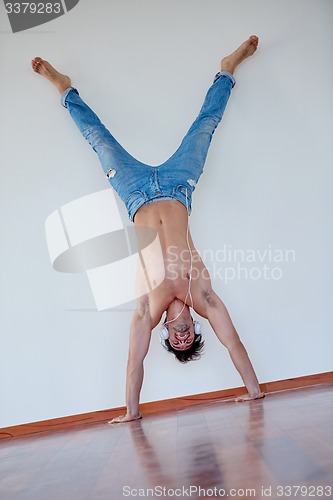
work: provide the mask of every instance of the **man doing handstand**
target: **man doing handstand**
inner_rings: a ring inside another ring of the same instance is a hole
[[[248,392],[235,400],[245,401],[264,397],[254,370],[245,348],[241,341],[225,306],[212,287],[208,271],[194,246],[188,226],[188,218],[191,212],[192,193],[202,172],[213,133],[221,120],[235,81],[233,74],[237,66],[256,51],[259,37],[253,35],[235,51],[221,60],[221,67],[207,93],[200,113],[188,131],[176,152],[164,163],[154,168],[133,158],[117,141],[80,97],[78,92],[72,85],[69,77],[56,71],[47,61],[37,57],[31,62],[33,70],[50,80],[61,93],[61,102],[68,110],[83,135],[97,154],[108,180],[124,202],[130,218],[138,228],[143,227],[153,228],[158,235],[159,249],[150,248],[146,262],[147,270],[138,272],[137,282],[143,291],[147,273],[151,282],[159,284],[140,295],[131,321],[129,350],[127,368],[126,399],[127,413],[112,420],[111,423],[126,422],[141,418],[139,410],[139,398],[144,376],[144,360],[149,348],[152,330],[158,325],[166,311],[165,323],[160,333],[162,345],[183,363],[198,358],[203,346],[200,325],[192,320],[190,306],[199,315],[207,319],[220,342],[226,347],[236,368],[241,376]],[[192,257],[184,261],[184,252]]]

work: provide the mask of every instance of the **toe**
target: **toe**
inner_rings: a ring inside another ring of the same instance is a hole
[[[38,69],[36,68],[40,67],[41,63],[42,63],[42,59],[39,57],[37,57],[32,60],[32,65],[34,69]]]

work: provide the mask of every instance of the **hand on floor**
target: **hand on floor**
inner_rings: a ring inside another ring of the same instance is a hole
[[[265,393],[261,392],[256,395],[257,396],[252,396],[248,393],[245,394],[240,396],[236,397],[234,401],[236,402],[240,402],[253,400],[258,399],[265,397]]]
[[[110,421],[107,423],[109,424],[124,423],[140,419],[142,418],[142,414],[140,412],[138,415],[134,416],[127,415],[122,415],[114,418]]]

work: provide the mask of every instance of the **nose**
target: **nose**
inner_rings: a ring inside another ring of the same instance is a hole
[[[188,332],[177,332],[175,335],[176,339],[182,344],[184,344],[187,340],[190,335],[190,333]]]

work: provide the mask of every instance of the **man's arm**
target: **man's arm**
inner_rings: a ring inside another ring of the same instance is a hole
[[[127,414],[112,419],[109,423],[118,423],[127,422],[141,418],[139,410],[139,401],[140,393],[143,381],[144,371],[143,363],[149,347],[151,336],[152,325],[150,315],[147,311],[142,314],[135,310],[132,318],[130,330],[129,350],[127,368],[126,395]]]
[[[212,290],[204,294],[206,303],[206,312],[207,318],[215,333],[220,341],[228,350],[231,358],[236,368],[240,374],[248,392],[248,393],[236,398],[235,401],[242,401],[262,398],[266,395],[261,392],[258,380],[246,350],[240,339],[224,304],[214,291]]]

